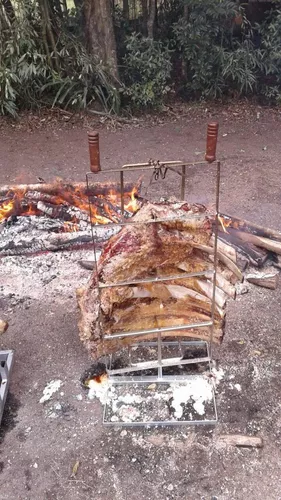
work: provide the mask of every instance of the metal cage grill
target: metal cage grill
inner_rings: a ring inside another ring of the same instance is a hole
[[[152,278],[148,276],[141,279],[109,283],[97,283],[99,295],[104,288],[128,286],[138,284],[165,282],[176,279],[205,276],[212,281],[211,320],[206,322],[200,322],[141,330],[117,332],[109,335],[103,332],[104,343],[113,338],[140,337],[142,341],[128,348],[127,362],[126,366],[115,368],[112,362],[112,356],[108,356],[107,367],[109,379],[108,401],[104,413],[104,423],[108,424],[133,425],[165,425],[211,423],[217,422],[217,412],[214,394],[214,389],[212,386],[212,411],[204,418],[198,418],[191,412],[183,419],[167,418],[166,411],[164,420],[159,419],[159,407],[157,410],[158,414],[154,416],[150,414],[143,417],[139,416],[135,421],[123,421],[112,414],[112,393],[115,398],[118,391],[122,394],[127,390],[128,395],[132,393],[132,387],[137,394],[141,387],[145,393],[145,389],[155,383],[159,394],[163,387],[173,386],[181,383],[186,386],[191,384],[191,377],[198,377],[198,374],[183,374],[181,368],[198,364],[206,365],[204,376],[212,380],[211,371],[212,349],[214,329],[217,259],[217,248],[219,213],[220,163],[218,160],[215,171],[215,209],[213,213],[207,213],[214,219],[214,240],[213,269],[206,271]],[[125,176],[134,173],[150,174],[147,190],[141,197],[142,202],[149,201],[146,195],[149,187],[153,183],[164,182],[169,174],[180,180],[180,199],[184,201],[186,192],[186,180],[188,176],[188,168],[201,168],[208,166],[208,162],[152,161],[145,163],[125,165],[120,169],[111,170],[110,173],[119,176],[120,194],[120,213],[124,216],[125,212],[124,191]],[[198,329],[203,328],[209,328],[210,334],[208,342],[200,341],[166,340],[162,339],[171,331],[175,335],[177,331],[189,329]],[[116,232],[123,227],[136,224],[153,224],[165,221],[178,220],[180,218],[154,219],[138,222],[130,218],[123,217],[121,222],[112,222],[107,225],[116,229]],[[132,350],[134,354],[152,344],[155,351],[155,359],[132,360]],[[196,357],[183,359],[182,352],[183,347],[193,347],[199,345],[205,349],[205,355]],[[98,265],[98,233],[103,224],[92,224],[91,228],[94,248],[96,269]],[[177,348],[177,355],[163,356],[164,349],[171,347]],[[86,176],[88,189],[93,175],[96,181],[99,174],[90,172]],[[179,367],[179,372],[168,375],[164,372],[172,368]],[[202,214],[186,214],[185,218],[201,218]],[[155,336],[156,340],[152,343],[142,339],[146,336]],[[90,215],[93,211],[93,201],[89,194],[89,203]],[[148,395],[141,400],[150,399]]]

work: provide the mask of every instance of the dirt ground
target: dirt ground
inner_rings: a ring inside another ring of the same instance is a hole
[[[106,427],[102,423],[102,405],[97,401],[90,401],[79,383],[80,375],[91,363],[78,337],[76,305],[73,288],[68,275],[69,292],[59,298],[54,294],[34,294],[17,301],[17,289],[13,294],[5,286],[5,270],[0,268],[0,316],[9,320],[10,328],[0,337],[0,348],[15,349],[15,361],[10,389],[1,430],[0,477],[0,500],[169,500],[175,499],[194,500],[281,500],[281,415],[280,362],[281,287],[272,291],[251,286],[249,292],[228,303],[226,331],[223,344],[215,350],[215,358],[226,374],[217,389],[219,421],[216,427],[195,427],[146,429]],[[102,164],[108,169],[130,162],[146,161],[150,158],[165,160],[183,159],[198,160],[204,152],[206,123],[214,118],[220,122],[218,154],[223,159],[221,185],[221,210],[281,230],[280,206],[281,201],[280,154],[281,111],[237,104],[233,106],[192,109],[166,120],[133,122],[113,131],[100,124]],[[37,119],[29,118],[29,127],[4,124],[1,128],[0,151],[0,183],[31,182],[42,176],[47,181],[58,176],[67,179],[84,180],[88,165],[86,127],[81,123],[54,123],[37,127]],[[261,449],[225,448],[219,445],[218,436],[236,433],[262,436],[265,446]],[[205,201],[210,188],[210,171],[203,174],[191,169],[187,199]],[[39,403],[45,385],[55,378],[63,381],[61,389],[44,405]],[[77,473],[71,476],[73,466],[79,461]],[[171,191],[174,187],[174,180],[169,180]],[[235,388],[234,384],[240,384],[241,392]],[[73,264],[73,284],[76,269]]]

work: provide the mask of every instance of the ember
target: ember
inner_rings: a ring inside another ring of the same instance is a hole
[[[124,209],[122,214],[120,206],[121,198],[118,184],[108,183],[94,183],[88,186],[84,183],[63,184],[60,180],[52,184],[23,185],[15,186],[5,186],[0,189],[0,193],[3,197],[0,201],[0,226],[1,234],[0,255],[15,255],[45,251],[53,251],[62,248],[71,248],[75,245],[84,245],[92,242],[90,227],[98,224],[106,226],[104,230],[100,232],[100,241],[106,240],[114,234],[114,230],[106,227],[108,223],[113,222],[117,223],[130,216],[139,209],[140,204],[137,198],[141,184],[125,183],[124,188]],[[52,233],[64,233],[59,236]]]

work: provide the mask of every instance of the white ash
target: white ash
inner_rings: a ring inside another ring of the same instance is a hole
[[[103,376],[101,381],[98,382],[97,380],[93,379],[89,381],[88,386],[89,388],[88,397],[91,401],[92,400],[96,398],[104,405],[106,403],[109,384],[108,378],[105,374],[105,376]]]
[[[0,259],[0,297],[9,299],[12,297],[17,301],[23,301],[30,299],[47,302],[64,302],[69,298],[73,299],[76,289],[88,281],[91,271],[84,269],[79,265],[79,261],[84,260],[94,260],[94,249],[82,250],[71,250],[53,253],[49,252],[36,255],[24,256],[8,256]]]
[[[172,383],[170,389],[172,393],[172,401],[171,405],[175,410],[175,417],[178,419],[182,418],[184,406],[187,402],[192,401],[194,410],[200,415],[204,415],[205,411],[205,404],[213,400],[213,386],[210,380],[203,376],[198,375],[191,378],[187,380],[176,383]]]
[[[40,401],[38,402],[43,403],[51,399],[52,395],[58,391],[62,384],[62,381],[60,380],[51,380],[46,386],[43,391],[43,395],[40,400]]]

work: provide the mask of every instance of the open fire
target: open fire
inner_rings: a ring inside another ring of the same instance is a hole
[[[0,199],[0,223],[7,221],[10,217],[45,216],[56,219],[60,219],[64,222],[60,231],[78,231],[80,222],[96,224],[106,224],[110,222],[116,222],[120,221],[120,209],[117,208],[120,204],[120,192],[106,184],[103,185],[103,190],[100,183],[95,191],[94,187],[92,193],[88,193],[84,184],[63,184],[60,180],[52,184],[48,185],[46,184],[31,186],[21,186],[9,189],[4,198]],[[128,217],[138,209],[137,192],[138,194],[138,186],[127,186],[127,190],[125,193],[125,213]],[[89,204],[89,194],[90,196],[91,204]]]

